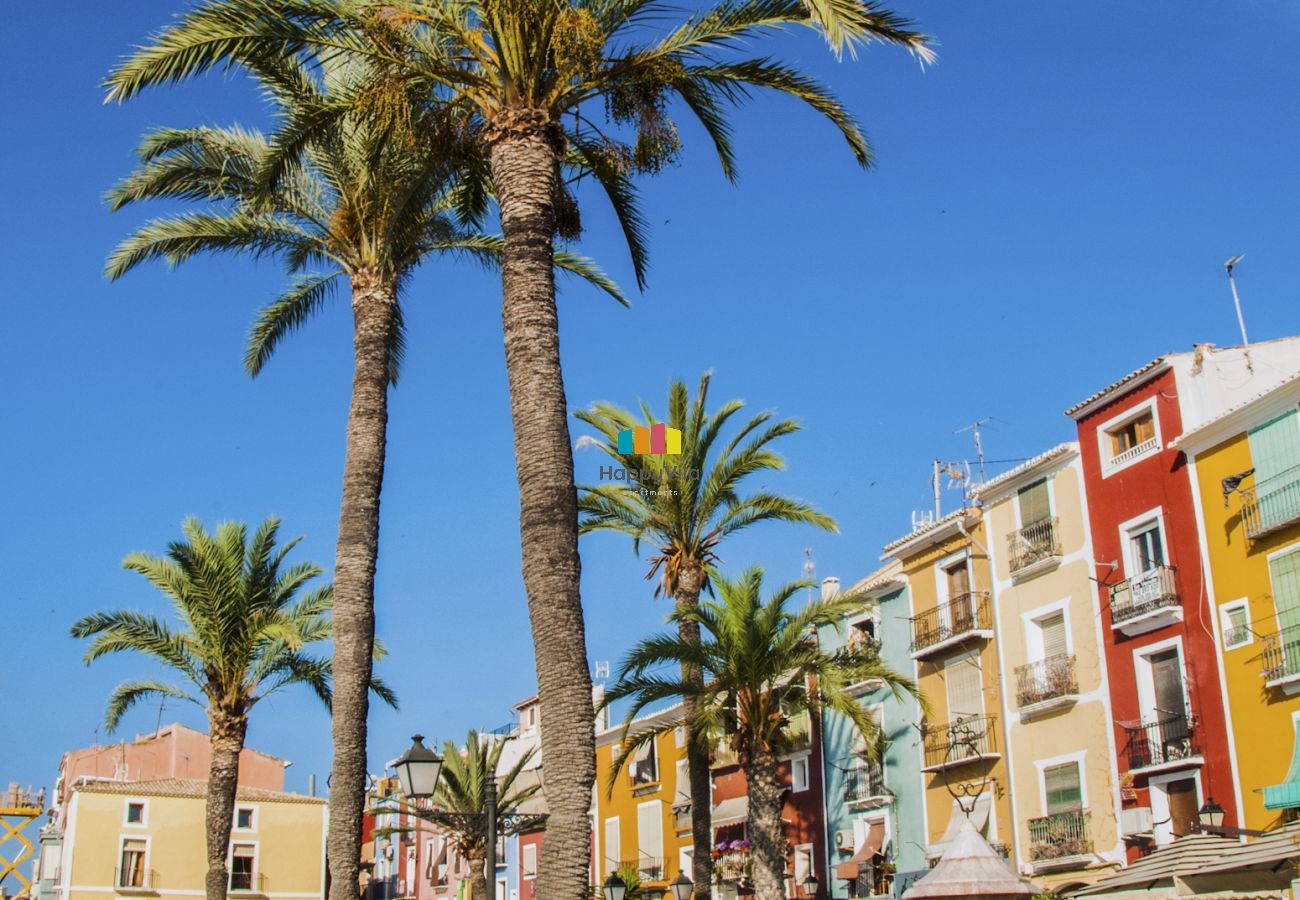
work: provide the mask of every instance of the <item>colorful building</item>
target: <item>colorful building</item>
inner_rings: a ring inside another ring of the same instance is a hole
[[[982,507],[992,572],[1001,708],[1007,739],[1005,753],[1014,818],[1017,868],[1043,887],[1061,890],[1087,884],[1112,872],[1125,860],[1124,846],[1118,831],[1119,796],[1103,640],[1097,614],[1099,604],[1078,445],[1066,442],[983,484],[974,492]]]
[[[923,781],[927,856],[933,861],[940,857],[964,820],[969,819],[987,840],[1009,853],[1016,839],[1006,756],[990,567],[986,538],[979,510],[966,507],[942,517],[885,546],[884,553],[900,563],[912,605],[910,655],[917,665],[917,681],[931,708],[922,727],[921,768]]]
[[[203,896],[206,871],[206,781],[175,778],[130,782],[81,779],[70,785],[60,872],[60,895],[65,900],[96,900],[104,895],[162,897]],[[241,786],[237,794],[229,854],[229,897],[273,897],[288,900],[312,900],[325,897],[326,871],[325,858],[326,802],[320,798]]]
[[[878,684],[866,683],[856,687],[863,703],[880,724],[884,741],[879,762],[869,758],[860,735],[846,717],[827,709],[822,720],[824,801],[830,880],[822,894],[832,897],[897,897],[928,870],[921,768],[921,713],[917,701],[909,696],[898,697]],[[863,598],[867,609],[843,622],[841,629],[823,628],[818,636],[823,648],[830,653],[844,646],[865,644],[877,647],[883,661],[895,671],[915,679],[917,662],[911,658],[911,610],[901,566],[897,561],[854,584],[852,593]],[[825,579],[822,588],[824,597],[839,590],[838,579]]]
[[[1238,795],[1246,828],[1268,831],[1296,818],[1300,807],[1300,411],[1300,377],[1291,377],[1272,389],[1234,407],[1179,438],[1175,445],[1186,454],[1197,486],[1202,561],[1209,572],[1210,619],[1231,720],[1231,731],[1241,780]]]

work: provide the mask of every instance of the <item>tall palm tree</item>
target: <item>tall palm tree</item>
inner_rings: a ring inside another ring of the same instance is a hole
[[[857,123],[834,96],[803,71],[765,56],[740,56],[739,47],[791,25],[814,27],[838,50],[874,41],[897,44],[928,60],[930,39],[874,0],[723,0],[687,17],[649,0],[205,0],[123,62],[108,78],[109,99],[125,99],[152,85],[174,83],[216,66],[247,65],[295,54],[327,58],[356,53],[425,94],[469,158],[484,159],[496,190],[502,229],[503,327],[519,486],[522,568],[532,627],[542,713],[542,746],[549,771],[550,816],[537,887],[546,900],[579,900],[586,888],[589,834],[587,810],[595,775],[593,721],[580,592],[576,494],[561,363],[552,255],[557,235],[578,231],[578,205],[561,175],[563,162],[578,155],[618,208],[630,199],[623,180],[629,173],[657,171],[677,159],[681,140],[668,106],[675,101],[706,130],[728,179],[736,175],[728,113],[758,89],[776,90],[802,101],[832,122],[861,166],[872,164],[871,150]],[[288,124],[300,135],[283,143],[287,153],[355,106],[355,98],[342,98]],[[639,283],[644,279],[645,254],[633,252]],[[347,900],[343,879],[335,878],[333,900]],[[639,220],[625,216],[624,230],[640,228]]]
[[[170,600],[179,623],[176,627],[148,613],[126,610],[90,613],[71,627],[72,637],[92,639],[84,659],[88,664],[105,655],[126,651],[147,655],[188,682],[188,687],[157,679],[132,680],[117,686],[108,699],[106,727],[113,732],[128,709],[148,697],[174,698],[199,705],[208,715],[211,759],[206,798],[207,900],[225,900],[228,884],[226,861],[237,789],[239,757],[244,745],[250,711],[265,697],[289,685],[306,684],[327,706],[331,705],[331,661],[304,653],[304,646],[330,638],[332,593],[328,584],[298,595],[323,570],[313,563],[282,564],[300,538],[276,546],[280,520],[268,517],[249,538],[243,523],[223,523],[210,535],[198,520],[190,517],[181,525],[185,539],[171,543],[164,557],[135,552],[124,559],[123,568],[140,573]],[[372,678],[369,687],[386,702],[396,707],[395,695],[378,680]]]
[[[694,700],[690,735],[701,746],[720,734],[728,734],[746,777],[748,800],[747,836],[751,845],[756,900],[783,899],[787,846],[781,823],[782,790],[777,763],[798,735],[791,723],[806,712],[816,715],[829,708],[845,716],[871,748],[879,748],[879,727],[849,686],[874,678],[898,694],[920,695],[914,682],[887,667],[873,648],[844,648],[828,653],[819,646],[816,636],[819,627],[842,628],[845,617],[865,608],[861,599],[850,593],[814,600],[797,609],[791,601],[812,582],[795,582],[777,588],[766,601],[762,600],[763,570],[750,567],[734,582],[716,574],[713,580],[719,599],[673,613],[672,618],[695,620],[702,632],[700,642],[685,641],[677,632],[642,640],[621,664],[617,682],[605,696],[608,704],[630,699],[624,724],[624,760],[636,745],[652,738],[649,733],[630,734],[631,723],[646,707],[669,700]],[[664,665],[702,670],[703,684],[685,677],[656,674]]]
[[[258,67],[257,77],[284,119],[291,120],[339,95],[389,98],[389,116],[383,120],[360,110],[335,122],[335,129],[318,132],[296,160],[269,178],[278,139],[240,128],[160,129],[148,135],[139,150],[141,166],[108,194],[113,210],[142,200],[177,199],[203,203],[203,210],[172,215],[146,223],[111,255],[106,271],[113,280],[151,258],[176,264],[204,251],[280,257],[294,277],[288,289],[259,312],[249,337],[244,367],[256,377],[284,338],[319,312],[344,280],[349,285],[354,324],[354,366],[334,575],[336,696],[329,843],[335,885],[357,883],[366,769],[367,692],[374,638],[374,582],[378,552],[380,499],[385,464],[389,385],[396,384],[404,341],[403,293],[413,274],[428,259],[442,254],[463,255],[488,264],[498,263],[502,239],[472,227],[486,187],[471,177],[453,178],[457,172],[443,144],[428,137],[438,126],[398,94],[394,103],[370,68],[359,62],[333,63],[319,79],[299,65],[271,60]],[[556,251],[554,264],[589,280],[622,301],[618,288],[588,259]]]
[[[578,442],[595,444],[627,471],[650,476],[634,483],[609,482],[579,487],[580,533],[610,530],[630,535],[636,552],[644,540],[656,548],[646,579],[659,576],[654,594],[672,597],[679,614],[696,608],[702,591],[710,590],[719,548],[728,536],[762,521],[802,523],[834,531],[836,522],[808,505],[761,489],[746,494],[743,484],[749,476],[783,468],[785,460],[770,447],[780,437],[798,432],[799,424],[789,419],[775,421],[768,411],[751,417],[725,444],[720,443],[726,425],[743,407],[742,401],[732,399],[712,414],[706,410],[711,373],[703,374],[693,400],[684,381],[670,383],[666,418],[658,418],[646,404],[637,414],[609,403],[597,403],[574,416],[597,430],[603,438]],[[710,781],[708,753],[699,742],[687,741],[693,845],[692,880],[699,885],[712,883],[712,834],[709,803]],[[619,453],[618,433],[638,425],[662,422],[681,431],[681,454],[668,458]],[[676,620],[681,640],[697,645],[701,637],[696,619],[681,614]],[[681,676],[702,686],[703,672],[687,666]],[[688,727],[693,715],[693,698],[686,698],[684,714]]]

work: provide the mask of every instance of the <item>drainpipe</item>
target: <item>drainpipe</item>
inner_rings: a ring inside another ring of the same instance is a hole
[[[1013,869],[1019,874],[1020,851],[1016,813],[1018,809],[1015,798],[1015,780],[1012,763],[1012,751],[1010,737],[1010,724],[1006,704],[1006,685],[999,646],[996,656],[997,680],[999,695],[999,704],[1003,712],[1005,742],[1006,746],[1007,791],[1010,808],[1012,812],[1008,825],[1011,839],[1011,854],[1017,862]],[[994,593],[993,558],[988,548],[974,538],[966,528],[964,523],[959,517],[957,524],[958,531],[974,546],[982,551],[990,568],[990,602],[995,603]],[[998,635],[996,609],[991,618],[996,642]]]

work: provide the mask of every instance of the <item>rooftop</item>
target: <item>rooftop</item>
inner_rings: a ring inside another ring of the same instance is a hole
[[[1072,451],[1076,451],[1078,446],[1076,442],[1064,442],[989,480],[975,489],[975,496],[981,501],[998,491],[1002,487],[1013,481],[1022,475],[1034,470],[1047,463],[1067,455]]]
[[[206,780],[169,778],[147,781],[84,780],[73,785],[73,791],[93,794],[202,799],[206,798],[208,784]],[[318,797],[240,786],[237,792],[237,800],[252,802],[268,802],[301,803],[324,805],[326,800]]]

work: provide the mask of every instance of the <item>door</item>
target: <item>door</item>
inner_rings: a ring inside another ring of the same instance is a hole
[[[1198,812],[1199,808],[1195,779],[1188,778],[1167,782],[1165,788],[1168,801],[1170,824],[1173,836],[1180,837],[1194,832],[1199,819]]]
[[[949,600],[949,619],[954,635],[974,629],[974,615],[972,599],[970,595],[970,581],[968,561],[964,559],[944,570],[947,584],[947,592]]]
[[[1187,716],[1188,706],[1183,681],[1181,661],[1177,649],[1172,648],[1149,657],[1153,682],[1155,704],[1156,734],[1149,736],[1159,742],[1153,749],[1152,765],[1191,756],[1189,721]]]

